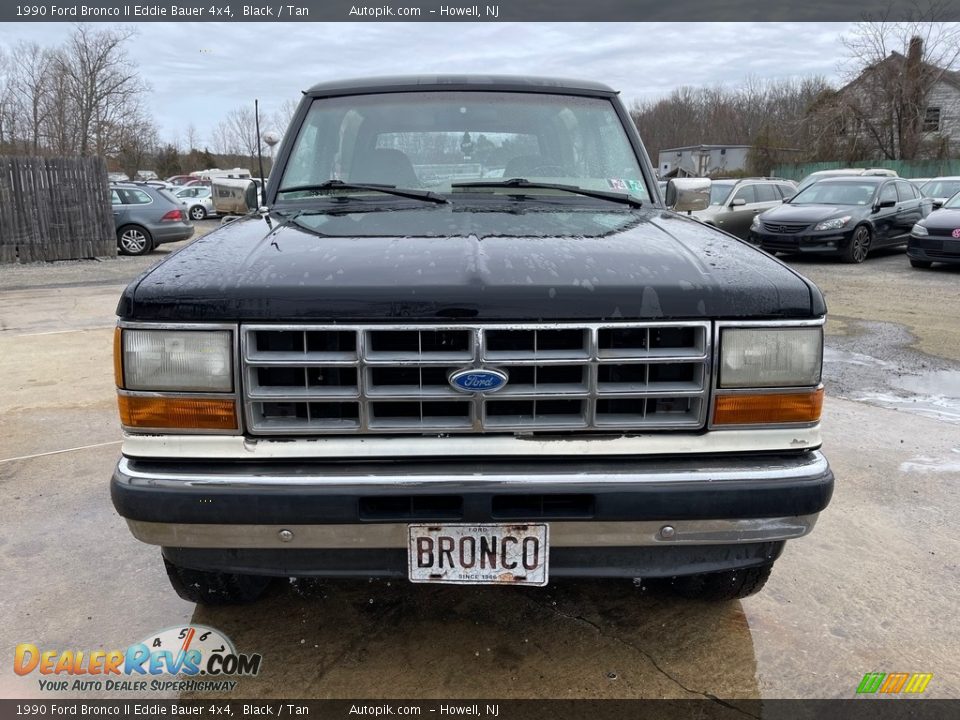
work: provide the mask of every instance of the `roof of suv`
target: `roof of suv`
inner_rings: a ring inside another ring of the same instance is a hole
[[[329,81],[314,85],[305,94],[312,96],[331,96],[388,92],[407,92],[423,90],[518,91],[542,93],[557,93],[609,97],[619,93],[605,84],[588,81],[549,77],[481,75],[412,75],[359,78]]]

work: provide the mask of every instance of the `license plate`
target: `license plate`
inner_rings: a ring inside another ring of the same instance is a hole
[[[546,585],[548,581],[548,553],[549,531],[547,524],[410,524],[409,529],[408,558],[408,574],[411,582],[420,583]]]

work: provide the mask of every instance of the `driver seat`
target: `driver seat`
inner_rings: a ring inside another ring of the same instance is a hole
[[[381,184],[388,184],[403,188],[415,188],[420,187],[420,183],[409,157],[400,150],[388,148],[377,148],[366,152],[356,158],[350,174],[350,181],[358,183]]]

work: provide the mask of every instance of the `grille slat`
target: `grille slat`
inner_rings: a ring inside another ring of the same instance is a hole
[[[802,232],[806,228],[810,226],[810,223],[790,223],[766,222],[765,220],[762,224],[763,228],[766,232],[773,233],[794,234]]]
[[[659,323],[467,325],[249,326],[242,327],[243,384],[248,427],[253,434],[268,434],[555,432],[700,428],[705,422],[711,353],[708,322]],[[500,391],[474,396],[452,388],[447,379],[452,372],[470,368],[493,368],[508,374],[508,384]]]

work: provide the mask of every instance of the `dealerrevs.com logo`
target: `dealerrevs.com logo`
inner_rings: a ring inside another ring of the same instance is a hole
[[[213,628],[197,625],[164,629],[122,650],[72,650],[42,649],[35,644],[21,643],[16,646],[14,656],[14,670],[17,675],[39,674],[39,688],[44,691],[144,691],[233,690],[238,683],[231,678],[238,676],[255,676],[261,671],[262,655],[238,653],[232,641],[224,634]],[[170,679],[178,674],[182,678]]]

